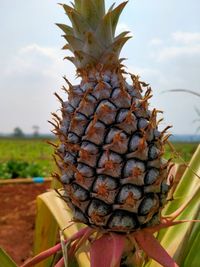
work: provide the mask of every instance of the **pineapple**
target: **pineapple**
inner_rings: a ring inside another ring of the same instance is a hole
[[[162,158],[164,151],[164,146],[167,139],[166,131],[169,127],[162,131],[158,130],[159,121],[156,116],[160,111],[148,107],[151,96],[151,89],[148,84],[141,82],[138,76],[126,73],[124,69],[123,60],[119,56],[122,48],[129,38],[128,32],[123,32],[115,37],[115,33],[119,17],[127,2],[122,3],[115,8],[113,4],[106,14],[104,0],[75,0],[72,7],[65,4],[61,4],[71,22],[72,26],[57,24],[64,32],[63,36],[68,43],[63,48],[72,51],[73,57],[65,57],[76,66],[77,74],[81,80],[80,85],[73,85],[64,77],[67,86],[63,87],[68,95],[68,100],[64,101],[56,94],[61,103],[62,119],[53,113],[56,123],[54,132],[60,140],[60,145],[55,149],[56,161],[61,173],[56,175],[62,183],[65,193],[64,199],[72,210],[75,221],[84,223],[92,228],[100,229],[105,232],[112,232],[127,233],[160,224],[161,211],[166,201],[168,191],[171,183],[167,179],[170,168],[170,163]],[[126,81],[126,75],[130,75],[131,84]]]

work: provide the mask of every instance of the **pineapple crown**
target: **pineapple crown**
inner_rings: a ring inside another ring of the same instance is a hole
[[[110,7],[106,14],[105,7],[105,0],[74,0],[72,7],[65,4],[61,4],[71,22],[72,26],[70,26],[63,24],[55,24],[64,31],[64,37],[67,43],[63,48],[71,51],[73,55],[72,58],[68,56],[64,58],[71,61],[76,66],[77,70],[87,70],[100,65],[105,67],[109,65],[109,67],[118,65],[120,61],[119,56],[122,48],[126,42],[131,37],[126,35],[130,32],[125,31],[115,37],[116,28],[121,13],[127,3],[127,1],[120,4],[114,8],[115,3]]]

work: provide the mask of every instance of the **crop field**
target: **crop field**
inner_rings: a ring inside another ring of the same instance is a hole
[[[52,171],[56,168],[53,158],[52,159],[53,150],[52,146],[48,144],[46,139],[30,139],[26,138],[22,139],[0,138],[0,178],[32,177],[41,176],[47,177],[50,176]],[[198,144],[199,143],[172,143],[175,149],[187,163],[190,160]],[[166,145],[166,153],[165,157],[170,159],[170,148]],[[177,158],[175,162],[181,162],[181,158]]]
[[[181,159],[182,158],[185,162],[189,162],[193,155],[196,149],[199,144],[200,143],[191,143],[185,142],[187,143],[179,142],[181,143],[177,142],[179,143],[172,143],[172,145],[174,148],[176,152],[176,153],[180,155],[180,157],[175,158],[174,161],[178,163],[183,163]],[[170,158],[170,157],[173,153],[171,149],[167,144],[166,147],[166,151],[165,156],[166,158]]]
[[[47,139],[30,139],[26,138],[22,139],[0,138],[0,178],[5,178],[28,177],[34,177],[39,176],[48,177],[55,168],[55,164],[53,158],[52,159],[53,150],[52,146],[47,143]]]

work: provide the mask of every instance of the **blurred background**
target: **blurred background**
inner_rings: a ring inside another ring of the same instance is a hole
[[[76,84],[74,67],[71,63],[63,60],[65,54],[61,49],[65,41],[61,37],[61,31],[56,27],[55,22],[68,22],[67,18],[56,0],[28,0],[14,0],[10,1],[0,0],[1,37],[0,62],[0,134],[11,134],[15,128],[19,126],[24,133],[31,134],[37,130],[40,134],[49,134],[51,127],[46,121],[51,117],[50,113],[57,110],[60,106],[52,93],[56,91],[61,94],[62,76],[65,75]],[[165,119],[164,125],[173,125],[172,134],[197,134],[198,123],[193,122],[199,116],[195,110],[199,105],[199,98],[188,94],[163,92],[170,89],[182,88],[200,92],[200,80],[199,76],[200,64],[200,19],[199,15],[200,5],[199,0],[171,0],[167,1],[161,0],[130,0],[120,19],[118,31],[129,30],[133,38],[126,44],[121,56],[127,58],[126,64],[129,71],[140,75],[142,80],[150,83],[154,94],[151,105],[163,110]],[[112,0],[106,0],[107,7],[111,5]],[[68,5],[71,1],[65,1]]]

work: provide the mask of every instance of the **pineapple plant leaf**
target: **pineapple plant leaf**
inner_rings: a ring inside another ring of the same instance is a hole
[[[99,267],[106,266],[104,267],[116,266],[120,262],[125,245],[125,240],[123,236],[117,235],[113,233],[114,234],[108,235],[104,235],[100,238],[96,240],[95,240],[90,252],[91,258],[91,267]]]
[[[60,172],[53,174],[63,185],[63,193],[58,192],[61,197],[72,211],[74,223],[80,222],[88,226],[75,233],[65,241],[67,249],[60,245],[48,250],[46,254],[41,254],[35,258],[40,260],[63,248],[66,254],[55,267],[61,266],[73,257],[83,244],[87,244],[86,252],[90,254],[91,266],[119,267],[131,262],[132,266],[141,266],[146,259],[144,253],[166,267],[174,267],[178,266],[174,259],[167,253],[154,237],[154,233],[162,229],[189,221],[181,219],[174,220],[180,215],[191,200],[187,202],[166,217],[162,216],[161,212],[168,201],[168,193],[173,184],[172,164],[170,159],[166,161],[163,157],[166,143],[170,135],[167,134],[168,126],[163,130],[158,129],[160,121],[157,117],[160,111],[156,109],[150,110],[148,105],[152,95],[150,86],[140,80],[139,76],[130,73],[131,84],[128,82],[120,54],[122,48],[129,38],[127,31],[115,37],[115,33],[119,17],[127,2],[123,2],[115,8],[111,6],[107,13],[105,9],[105,1],[79,0],[73,2],[72,7],[63,3],[62,5],[73,26],[58,25],[65,33],[64,37],[67,42],[64,49],[68,49],[73,53],[72,57],[65,57],[75,65],[80,81],[78,85],[73,85],[64,77],[68,89],[64,85],[64,89],[68,94],[68,101],[63,100],[57,93],[56,95],[61,104],[61,118],[54,114],[53,131],[59,140],[59,144],[55,145],[55,160]],[[22,266],[32,266],[30,262]]]
[[[17,267],[17,265],[9,256],[0,246],[0,266],[5,267]]]
[[[173,196],[174,200],[170,202],[166,206],[163,211],[166,215],[178,209],[182,205],[186,205],[183,211],[177,218],[178,220],[188,218],[193,218],[193,220],[199,220],[199,211],[200,191],[199,177],[200,171],[200,147],[199,145],[191,160],[188,168],[183,175],[179,183]],[[190,265],[186,265],[185,260],[190,252],[190,249],[192,245],[194,236],[198,237],[198,230],[194,229],[199,227],[199,224],[195,224],[191,221],[186,224],[181,224],[173,228],[170,228],[160,231],[157,237],[163,247],[167,248],[168,251],[181,266],[187,266],[196,267],[191,262]],[[154,267],[159,266],[154,262],[146,266],[150,267],[150,266]],[[191,254],[195,254],[193,248],[193,253],[191,250]]]

